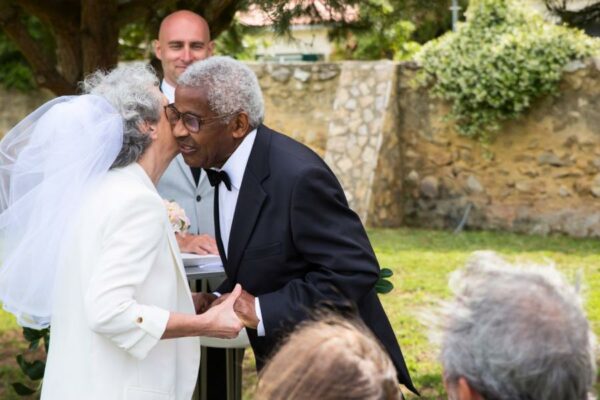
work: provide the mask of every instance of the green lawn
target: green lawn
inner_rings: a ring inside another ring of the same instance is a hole
[[[382,301],[394,328],[416,386],[421,390],[425,399],[445,398],[440,376],[441,370],[436,359],[436,353],[428,342],[425,328],[419,323],[415,310],[434,305],[437,300],[448,296],[447,279],[450,272],[462,266],[472,251],[487,249],[496,251],[512,261],[521,260],[542,263],[552,262],[571,279],[575,279],[576,274],[582,273],[588,314],[596,334],[600,334],[600,243],[596,240],[580,240],[561,237],[541,237],[489,232],[467,232],[457,235],[436,231],[400,229],[396,230],[370,230],[370,236],[381,265],[390,267],[395,273],[393,279],[395,290],[389,294],[382,296]]]
[[[600,242],[596,240],[580,240],[561,237],[540,237],[488,232],[466,232],[456,236],[446,232],[406,229],[381,230],[368,231],[381,265],[391,268],[394,272],[393,281],[395,288],[391,293],[382,296],[383,303],[394,328],[416,386],[422,391],[423,399],[445,399],[440,376],[441,371],[436,359],[436,352],[428,342],[425,328],[418,322],[417,311],[435,304],[438,299],[448,296],[447,285],[448,274],[456,268],[461,267],[471,252],[483,249],[495,250],[513,261],[517,259],[539,263],[553,262],[572,280],[578,273],[583,275],[587,310],[595,332],[600,335]],[[13,348],[19,343],[11,338],[16,327],[14,320],[0,311],[0,349],[4,352],[9,348]],[[16,399],[1,388],[14,378],[14,365],[5,357],[0,359],[0,399]],[[256,379],[252,366],[252,356],[247,354],[244,367],[244,399],[251,399]]]

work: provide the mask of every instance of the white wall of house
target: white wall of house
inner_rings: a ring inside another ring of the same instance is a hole
[[[327,28],[321,25],[296,25],[292,27],[291,33],[293,40],[286,36],[276,36],[271,29],[267,27],[261,32],[252,34],[253,39],[257,45],[257,50],[256,54],[259,59],[264,59],[286,61],[300,61],[302,55],[310,54],[318,55],[321,60],[328,61],[333,49],[333,43],[329,42]]]

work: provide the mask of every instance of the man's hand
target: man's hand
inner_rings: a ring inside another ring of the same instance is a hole
[[[255,297],[249,293],[242,289],[242,292],[235,302],[233,308],[239,319],[243,322],[246,327],[254,329],[258,327],[259,320],[256,314],[255,305]]]
[[[230,294],[231,293],[225,293],[215,299],[210,306],[211,308],[216,306],[220,304],[226,300]]]
[[[212,254],[219,255],[218,248],[216,242],[214,238],[210,236],[205,234],[199,235],[188,234],[184,233],[179,233],[175,235],[181,252],[192,253],[203,255]]]
[[[214,295],[209,293],[192,293],[192,297],[196,313],[196,314],[200,314],[206,312],[218,298]]]

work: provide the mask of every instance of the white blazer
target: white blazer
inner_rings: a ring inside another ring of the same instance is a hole
[[[84,202],[81,213],[74,216],[74,226],[67,237],[56,281],[54,307],[51,324],[51,339],[41,399],[60,400],[77,399],[120,400],[190,400],[196,383],[200,358],[199,338],[159,340],[165,329],[170,311],[194,314],[194,308],[177,245],[168,221],[164,205],[151,180],[139,164],[135,163],[122,169],[111,170],[94,188]]]

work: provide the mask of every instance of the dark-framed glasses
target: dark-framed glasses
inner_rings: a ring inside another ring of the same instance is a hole
[[[174,127],[180,119],[187,130],[192,133],[197,133],[201,130],[203,126],[229,116],[235,115],[237,112],[217,116],[208,118],[202,118],[190,112],[180,112],[173,103],[164,106],[164,108],[166,117],[171,126]]]

